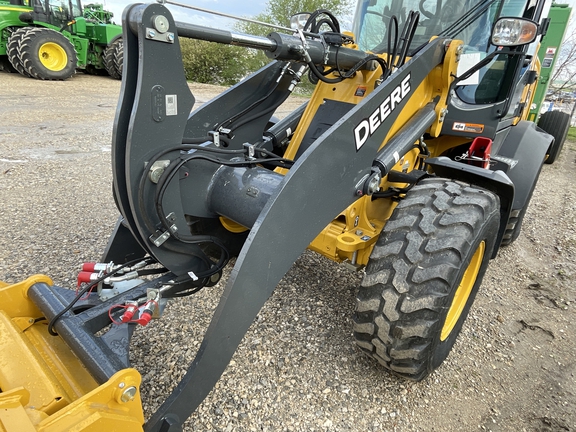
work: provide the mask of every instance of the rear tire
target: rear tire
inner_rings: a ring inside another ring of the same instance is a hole
[[[106,70],[110,76],[114,79],[121,79],[122,75],[122,67],[121,63],[119,68],[117,64],[119,60],[123,61],[123,42],[122,38],[118,38],[111,43],[104,51],[104,65]],[[121,54],[118,52],[121,51]]]
[[[397,375],[416,381],[424,379],[441,364],[450,352],[477,293],[494,247],[499,225],[499,198],[490,192],[452,180],[435,178],[423,180],[415,186],[399,204],[384,228],[372,252],[358,296],[354,318],[354,335],[359,348]]]
[[[570,115],[560,111],[548,111],[541,115],[538,125],[539,127],[554,137],[555,139],[547,152],[548,156],[545,161],[546,164],[552,164],[559,156],[564,145],[570,125]]]
[[[73,45],[64,35],[53,30],[45,28],[36,28],[29,30],[22,39],[19,52],[21,60],[25,69],[32,77],[43,80],[66,80],[75,74],[77,62],[77,55]]]
[[[116,70],[118,73],[121,80],[123,69],[123,41],[120,37],[115,53],[114,58],[114,63]]]
[[[10,63],[17,72],[26,77],[30,77],[30,75],[25,69],[20,57],[19,50],[22,39],[28,31],[32,29],[31,27],[22,27],[24,28],[19,28],[12,33],[8,40],[7,47],[7,55]]]

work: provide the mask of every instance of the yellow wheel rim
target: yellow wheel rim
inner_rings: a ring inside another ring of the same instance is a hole
[[[38,55],[39,59],[43,66],[52,71],[59,71],[65,68],[66,64],[67,66],[68,59],[67,55],[65,51],[59,44],[52,42],[47,42],[42,45],[39,49]]]
[[[458,286],[441,332],[440,339],[443,342],[450,334],[458,321],[471,293],[476,281],[481,264],[483,260],[485,249],[485,242],[482,241],[473,256],[470,263],[465,272],[459,286]]]

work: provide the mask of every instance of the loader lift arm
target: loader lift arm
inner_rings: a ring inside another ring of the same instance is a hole
[[[343,209],[358,199],[358,189],[372,172],[375,157],[388,132],[411,97],[434,69],[444,61],[448,45],[444,39],[436,39],[383,83],[359,106],[354,107],[311,145],[284,176],[263,168],[225,166],[199,160],[187,163],[186,175],[167,186],[163,205],[176,215],[173,222],[181,233],[185,231],[185,211],[201,217],[224,216],[233,220],[247,220],[241,205],[220,216],[212,206],[212,197],[224,192],[231,196],[245,194],[244,185],[224,191],[218,191],[218,177],[236,170],[242,178],[254,176],[252,180],[275,185],[269,197],[259,209],[217,309],[196,357],[182,381],[145,426],[146,431],[179,430],[180,425],[196,408],[213,388],[260,309],[295,260],[321,230]],[[194,27],[178,28],[166,8],[160,5],[135,5],[124,12],[125,74],[115,126],[113,147],[114,189],[120,210],[129,228],[142,247],[176,275],[205,270],[185,244],[175,247],[177,240],[171,236],[159,247],[150,240],[154,233],[144,219],[156,217],[151,192],[145,190],[143,203],[140,188],[143,168],[154,155],[173,148],[187,139],[208,135],[213,125],[221,121],[216,110],[225,111],[225,118],[241,114],[242,106],[225,103],[231,100],[255,100],[267,93],[267,100],[284,100],[305,54],[297,37],[281,36],[263,40],[261,47],[279,59],[188,117],[193,101],[187,86],[180,58],[177,38],[167,43],[167,34],[182,34],[192,36],[200,31],[209,40],[209,31]],[[228,150],[242,150],[244,142],[253,143],[261,138],[268,111],[266,106],[263,114],[255,117],[245,128],[240,127],[226,145]],[[362,52],[342,47],[332,57],[320,51],[318,42],[311,50],[316,62],[325,58],[349,69],[368,55]],[[366,113],[380,113],[384,103],[394,97],[392,109],[379,119],[379,125],[365,130]],[[177,111],[163,117],[165,102],[170,95],[177,95]],[[150,36],[151,23],[163,22],[164,34]],[[226,42],[226,35],[218,34],[214,41]],[[280,81],[275,90],[269,92],[272,80]],[[218,150],[214,143],[205,138],[206,146]],[[414,114],[429,101],[417,104]],[[158,220],[154,220],[154,227],[163,225]],[[180,156],[174,151],[171,158]]]

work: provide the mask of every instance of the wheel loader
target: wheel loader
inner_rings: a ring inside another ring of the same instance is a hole
[[[358,0],[353,32],[344,32],[329,10],[293,16],[294,28],[279,28],[264,38],[175,21],[164,4],[133,4],[123,13],[124,66],[121,92],[114,122],[112,149],[113,194],[120,216],[99,263],[84,263],[76,288],[55,286],[47,275],[0,287],[0,431],[178,431],[218,381],[250,325],[285,273],[306,247],[363,275],[351,324],[358,349],[395,375],[418,382],[440,367],[454,344],[477,293],[488,264],[502,245],[517,238],[522,219],[553,137],[526,120],[541,64],[535,54],[546,28],[548,4],[540,1],[458,0]],[[235,262],[205,337],[185,375],[155,413],[142,413],[139,373],[129,365],[129,345],[133,331],[145,332],[151,319],[160,319],[170,303],[218,283],[231,257]],[[263,50],[272,62],[192,112],[195,100],[185,79],[178,41],[184,37]],[[272,116],[307,73],[316,86],[310,100],[277,122]]]
[[[80,1],[42,0],[0,0],[0,60],[4,60],[4,67],[11,71],[15,71],[26,77],[44,80],[65,80],[74,75],[77,69],[96,75],[107,74],[116,79],[120,79],[123,61],[122,28],[111,21],[113,14],[103,9],[101,4],[88,4],[83,7]]]

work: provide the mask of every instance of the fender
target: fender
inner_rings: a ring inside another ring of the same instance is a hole
[[[494,249],[490,258],[495,258],[506,229],[507,223],[510,216],[515,195],[515,185],[509,177],[501,170],[493,171],[451,160],[447,157],[438,157],[436,158],[431,158],[426,161],[429,167],[439,176],[465,182],[488,190],[499,196],[501,205],[500,212],[500,225]]]
[[[536,126],[532,121],[520,121],[517,125],[509,128],[496,155],[492,155],[492,159],[496,160],[497,164],[494,168],[505,172],[515,185],[515,193],[512,210],[522,210],[529,202],[538,179],[549,147],[553,143],[554,138]]]

